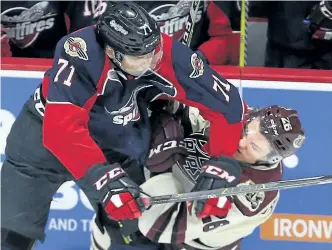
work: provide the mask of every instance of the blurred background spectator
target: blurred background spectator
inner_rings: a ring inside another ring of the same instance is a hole
[[[1,26],[2,56],[41,58],[52,58],[55,47],[60,38],[68,33],[95,23],[106,7],[111,1],[84,0],[86,1],[2,1]],[[212,64],[227,64],[236,65],[238,61],[238,55],[239,35],[233,34],[231,25],[227,15],[231,15],[236,4],[226,1],[202,1],[197,14],[195,28],[191,46],[194,50],[198,49],[201,54]],[[186,22],[188,18],[192,1],[181,0],[179,1],[138,1],[158,22],[162,32],[166,33],[179,40],[183,35]]]
[[[1,43],[2,47],[1,54],[3,56],[41,58],[52,58],[57,42],[66,34],[92,24],[104,11],[106,7],[106,3],[94,0],[87,0],[83,1],[1,1]]]
[[[286,68],[332,69],[332,1],[250,1],[250,15],[248,26],[248,48],[247,65]],[[52,58],[56,44],[62,36],[79,29],[96,23],[99,17],[104,11],[107,5],[114,1],[87,0],[79,1],[1,1],[1,8],[1,56],[40,58]],[[239,61],[240,27],[240,7],[243,0],[233,1],[220,1],[202,0],[198,11],[191,48],[195,50],[211,64],[218,65],[238,65]],[[140,4],[158,21],[161,31],[179,39],[183,36],[192,1],[186,0],[178,1],[135,1]],[[265,22],[253,22],[252,17],[264,18]]]
[[[210,64],[219,65],[238,65],[239,42],[239,38],[238,34],[233,34],[232,27],[229,18],[233,12],[234,7],[236,7],[236,3],[228,1],[206,1],[202,0],[196,16],[196,22],[193,37],[191,43],[191,48],[198,51],[201,56],[205,57]],[[186,21],[188,18],[189,12],[193,1],[182,0],[178,1],[135,1],[147,10],[150,14],[159,24],[161,31],[180,40],[184,34]]]
[[[331,1],[262,1],[254,1],[250,3],[250,15],[253,17],[266,17],[268,21],[267,40],[265,55],[265,66],[269,67],[292,68],[323,69],[332,69],[332,5]]]

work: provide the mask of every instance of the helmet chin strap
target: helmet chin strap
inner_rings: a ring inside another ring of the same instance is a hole
[[[269,168],[280,162],[283,158],[279,155],[276,155],[272,153],[270,153],[267,157],[268,160],[257,160],[255,163],[251,164],[251,165],[255,167],[259,166],[263,166]]]
[[[118,51],[114,51],[115,57],[113,59],[116,64],[120,67],[122,68],[122,62],[124,57],[123,57],[122,53]]]
[[[269,167],[277,163],[270,163],[266,161],[261,161],[259,160],[254,163],[249,165],[254,166],[262,166]]]
[[[128,69],[125,69],[122,62],[123,62],[125,55],[121,52],[117,51],[113,49],[114,53],[114,56],[110,57],[110,58],[116,65],[117,66],[125,73],[136,77],[137,78],[138,78],[145,74],[149,69],[149,68],[146,69],[142,71],[132,71]]]
[[[116,64],[116,65],[120,67],[122,66],[123,56],[121,52],[117,51],[112,48],[108,46],[106,46],[105,51],[105,52],[112,62]]]

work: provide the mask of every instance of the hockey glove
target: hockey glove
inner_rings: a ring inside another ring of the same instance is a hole
[[[239,162],[231,158],[226,157],[214,158],[206,161],[203,166],[200,174],[197,180],[197,182],[192,191],[199,191],[208,190],[231,187],[236,186],[240,181],[241,171],[241,167]],[[200,200],[192,202],[188,202],[188,207],[190,214],[195,214],[199,218],[204,218],[212,215],[221,217],[226,216],[231,208],[232,204],[229,197],[221,197],[219,198],[212,198],[205,200]]]
[[[121,220],[139,218],[145,209],[143,202],[140,197],[140,189],[138,185],[132,181],[118,163],[111,165],[98,164],[90,168],[83,179],[79,181],[81,185],[88,188],[87,194],[90,198],[92,196],[100,202],[109,216],[116,221]],[[90,191],[92,187],[92,193]]]

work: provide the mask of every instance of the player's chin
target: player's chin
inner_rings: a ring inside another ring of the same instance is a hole
[[[144,75],[145,73],[149,68],[141,69],[137,69],[125,68],[124,70],[129,74],[133,76],[139,77],[140,76]]]
[[[234,153],[233,158],[240,161],[243,161],[243,157],[244,158],[241,152],[239,151],[241,150],[238,150]]]

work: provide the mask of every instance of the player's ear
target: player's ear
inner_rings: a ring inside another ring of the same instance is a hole
[[[105,51],[106,54],[112,59],[116,58],[115,57],[115,54],[114,49],[110,48],[112,47],[106,46]]]

